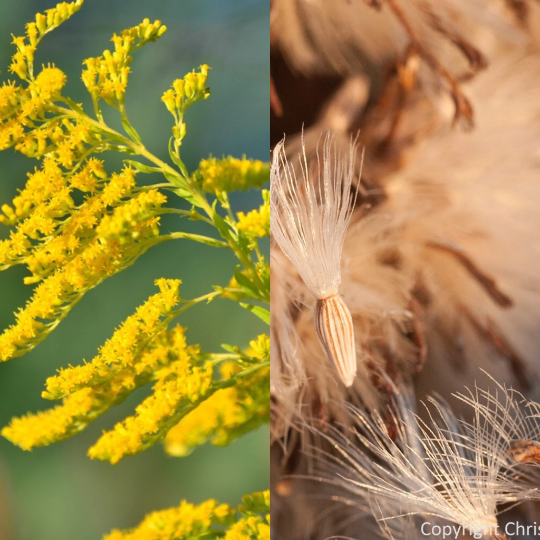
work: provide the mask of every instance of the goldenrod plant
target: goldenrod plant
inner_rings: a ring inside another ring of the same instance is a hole
[[[23,281],[34,288],[30,300],[15,313],[14,323],[0,334],[0,361],[5,362],[31,351],[54,330],[88,291],[130,266],[150,248],[168,241],[198,242],[210,249],[230,250],[237,259],[237,268],[227,284],[208,286],[208,292],[193,299],[181,295],[181,275],[156,279],[156,292],[135,310],[111,335],[91,360],[64,368],[47,379],[42,397],[59,403],[47,410],[11,420],[1,434],[26,451],[72,437],[144,385],[152,388],[129,416],[104,433],[88,451],[89,457],[114,463],[163,441],[168,454],[184,457],[201,444],[226,445],[269,420],[269,338],[265,334],[253,336],[248,349],[226,344],[220,352],[208,352],[189,341],[189,331],[174,320],[195,305],[218,300],[235,302],[268,324],[269,266],[259,239],[269,236],[270,219],[268,191],[262,190],[261,206],[248,212],[235,212],[228,196],[234,190],[260,189],[269,179],[269,165],[255,159],[227,157],[202,159],[197,170],[189,171],[181,156],[189,107],[211,96],[207,83],[210,68],[205,64],[173,82],[161,99],[173,118],[168,164],[149,151],[129,119],[125,100],[134,52],[161,37],[168,29],[159,21],[146,20],[112,37],[113,48],[83,62],[82,80],[91,97],[92,112],[62,93],[68,77],[54,64],[37,66],[33,57],[43,38],[82,8],[83,0],[46,10],[27,25],[25,35],[12,38],[15,49],[8,78],[0,87],[0,150],[12,149],[37,162],[25,185],[10,204],[3,204],[0,221],[11,230],[8,238],[0,242],[0,270],[23,264],[29,272]],[[212,500],[196,505],[183,501],[178,507],[149,514],[134,530],[112,532],[107,539],[269,539],[269,496],[266,491],[246,496],[238,509]],[[166,214],[207,224],[208,235],[164,229],[160,217]],[[113,173],[105,160],[113,153],[124,154],[123,166]],[[188,209],[180,209],[169,203],[176,197],[188,202]],[[122,130],[110,126],[111,111],[119,116]],[[139,180],[149,174],[161,176],[160,184]]]

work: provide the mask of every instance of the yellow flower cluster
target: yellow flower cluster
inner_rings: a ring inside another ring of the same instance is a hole
[[[152,23],[148,19],[144,19],[142,23],[132,28],[124,30],[119,36],[115,34],[111,40],[115,48],[114,53],[106,49],[102,56],[88,59],[84,62],[86,67],[82,74],[82,79],[95,104],[100,98],[113,107],[123,103],[128,81],[132,52],[149,42],[155,41],[165,33],[167,29],[158,19]]]
[[[234,519],[235,509],[225,504],[219,504],[214,500],[208,500],[199,505],[192,504],[182,501],[178,507],[154,512],[147,516],[140,525],[131,531],[123,532],[116,530],[105,536],[104,540],[188,540],[200,538],[213,538],[209,535],[217,525],[227,525]]]
[[[98,144],[101,138],[99,134],[92,131],[87,123],[82,118],[76,121],[65,118],[46,118],[47,109],[61,97],[61,91],[66,81],[66,75],[59,69],[50,65],[43,68],[36,78],[25,89],[10,82],[0,85],[0,151],[14,146],[16,150],[29,157],[41,158],[45,155],[54,155],[62,166],[69,167],[85,153],[89,146]]]
[[[230,528],[226,533],[223,540],[270,540],[270,527],[269,523],[270,517],[268,513],[265,518],[258,516],[252,516],[241,519]]]
[[[235,386],[218,390],[194,410],[188,414],[174,427],[169,431],[165,439],[165,450],[171,455],[178,456],[186,456],[197,446],[210,442],[217,446],[226,446],[244,434],[264,423],[269,421],[270,388],[269,377],[269,368],[266,367],[239,381]],[[222,380],[227,380],[231,375],[238,373],[239,369],[235,363],[226,363],[221,366]]]
[[[97,229],[97,233],[101,238],[112,239],[117,239],[122,243],[128,242],[130,238],[136,239],[146,232],[150,231],[156,237],[159,233],[159,217],[156,215],[159,211],[161,207],[167,200],[166,196],[157,190],[153,190],[139,193],[135,198],[131,199],[126,203],[116,208],[112,215],[104,217]]]
[[[205,64],[199,67],[199,72],[193,71],[185,75],[183,79],[177,79],[172,83],[172,87],[163,93],[162,99],[167,109],[175,119],[175,125],[172,129],[176,150],[180,145],[186,133],[186,126],[183,120],[185,112],[191,105],[201,100],[207,99],[210,95],[210,90],[206,87],[208,75],[209,66]]]
[[[265,237],[270,235],[270,212],[269,191],[264,189],[262,193],[264,202],[259,209],[255,209],[245,214],[242,212],[238,212],[238,220],[237,229],[245,233],[248,238],[258,238]]]
[[[63,267],[57,270],[43,281],[35,290],[33,295],[25,307],[15,314],[16,322],[0,335],[0,361],[5,361],[28,352],[46,337],[61,321],[88,290],[94,287],[111,275],[122,270],[137,258],[141,252],[140,246],[132,246],[129,251],[122,250],[120,245],[104,244],[94,241],[80,254]]]
[[[157,371],[168,364],[178,356],[179,352],[187,350],[183,327],[177,326],[170,332],[162,331],[145,347],[134,365],[123,369],[110,379],[92,387],[82,388],[65,397],[61,405],[45,411],[12,420],[10,424],[2,430],[2,435],[25,450],[47,445],[69,437],[81,431],[111,407],[122,401],[134,390],[152,381]]]
[[[25,450],[47,445],[69,437],[81,431],[113,406],[121,402],[135,389],[154,381],[154,392],[136,407],[136,415],[126,419],[104,434],[89,451],[89,457],[108,460],[115,464],[125,456],[140,452],[164,437],[172,427],[166,439],[167,450],[176,455],[184,455],[195,446],[211,439],[214,444],[225,445],[269,419],[269,369],[267,365],[236,381],[236,386],[220,389],[218,385],[241,372],[236,364],[227,362],[221,368],[222,377],[214,382],[213,368],[197,346],[188,346],[185,337],[185,329],[179,326],[170,331],[163,330],[163,313],[169,313],[174,306],[178,297],[177,283],[173,280],[157,280],[162,292],[152,297],[124,322],[91,362],[62,370],[56,377],[49,378],[43,397],[50,399],[63,399],[61,404],[51,409],[14,419],[2,431],[2,435]],[[268,362],[269,338],[263,335],[250,343],[251,366],[254,360]]]
[[[173,310],[180,300],[179,295],[180,280],[158,279],[155,284],[159,287],[160,292],[150,297],[145,303],[138,307],[134,314],[128,317],[100,349],[98,354],[91,361],[78,366],[72,366],[60,370],[56,376],[48,378],[46,384],[46,390],[42,396],[48,399],[59,399],[80,389],[86,387],[94,386],[110,379],[126,368],[134,368],[142,351],[165,327],[174,314]],[[184,332],[175,334],[175,344],[178,348],[178,355],[185,360],[182,355],[186,350]]]
[[[127,531],[116,530],[105,536],[103,540],[194,540],[202,538],[212,540],[223,537],[229,540],[269,540],[269,492],[265,491],[244,497],[244,505],[240,505],[237,510],[225,504],[219,504],[213,498],[198,505],[182,501],[178,507],[172,508],[151,513],[135,528]],[[262,502],[252,509],[247,509],[245,502],[255,500]]]
[[[270,356],[270,340],[268,336],[264,334],[260,334],[256,340],[250,341],[250,346],[248,349],[247,354],[254,358],[264,362],[269,360]]]
[[[46,10],[44,14],[38,13],[35,18],[35,22],[28,23],[26,27],[26,36],[14,37],[13,43],[17,46],[17,51],[13,57],[10,71],[24,80],[32,79],[33,75],[32,70],[33,70],[34,54],[37,46],[44,35],[60,25],[68,19],[81,8],[84,0],[78,0],[72,3],[61,2],[56,7]]]
[[[258,160],[252,160],[248,159],[244,156],[240,159],[229,156],[220,160],[213,158],[205,159],[200,162],[199,168],[199,172],[202,179],[202,187],[206,192],[216,194],[220,192],[228,192],[236,190],[247,190],[250,188],[258,188],[269,181],[269,164]]]
[[[63,404],[43,412],[12,419],[10,425],[3,428],[1,434],[13,443],[27,451],[39,446],[43,446],[63,439],[81,430],[87,423],[87,419],[96,407],[96,403],[91,389],[84,389],[66,398]]]
[[[270,540],[270,493],[268,490],[261,492],[255,492],[249,495],[244,496],[242,500],[243,504],[239,505],[238,512],[245,517],[238,520],[226,533],[224,537],[225,540]]]
[[[67,314],[71,308],[87,291],[134,262],[139,255],[159,241],[158,221],[149,209],[153,203],[157,210],[157,202],[166,200],[159,194],[150,194],[147,200],[151,205],[141,206],[146,194],[134,205],[144,212],[138,215],[132,231],[128,231],[129,223],[123,222],[123,237],[100,236],[98,229],[103,220],[107,225],[102,229],[110,233],[112,227],[129,214],[120,211],[115,220],[114,210],[135,188],[135,170],[127,168],[107,179],[101,163],[91,158],[75,175],[64,175],[56,160],[47,157],[40,170],[31,175],[26,187],[13,202],[13,208],[4,204],[4,222],[16,223],[16,229],[7,240],[0,242],[0,270],[16,264],[26,264],[33,275],[24,279],[27,284],[42,281],[25,308],[16,314],[17,323],[0,335],[0,360],[7,360],[28,351],[48,335]],[[85,199],[79,206],[75,206],[71,194],[75,186],[97,191]]]
[[[198,73],[194,70],[186,75],[181,79],[176,79],[170,88],[164,92],[161,98],[167,109],[176,119],[178,115],[182,116],[189,107],[202,99],[207,99],[210,95],[210,90],[205,86],[208,79],[208,71],[210,68],[204,63],[199,69]]]
[[[172,83],[172,87],[163,93],[162,99],[170,113],[177,118],[182,115],[187,109],[196,102],[208,98],[210,94],[210,92],[206,85],[208,76],[209,66],[204,64],[199,67],[199,72],[193,71],[185,75],[183,79],[177,79]]]
[[[209,362],[200,367],[193,364],[195,359],[181,357],[176,361],[159,371],[156,375],[157,380],[152,394],[136,407],[136,415],[127,418],[115,426],[111,431],[104,433],[94,446],[89,449],[88,455],[94,459],[107,460],[114,464],[126,456],[133,455],[142,451],[153,445],[156,441],[162,439],[177,417],[187,413],[201,402],[211,390],[211,385],[213,381],[213,367]]]
[[[61,91],[66,82],[66,75],[53,65],[44,66],[40,73],[34,78],[34,55],[38,44],[44,35],[61,24],[79,10],[82,4],[82,0],[71,3],[61,3],[42,14],[37,14],[35,21],[26,25],[26,36],[14,37],[13,41],[18,51],[13,55],[10,71],[27,83],[26,87],[19,86],[13,82],[3,83],[0,89],[0,151],[12,146],[28,157],[41,157],[54,151],[58,152],[60,162],[70,166],[74,159],[74,148],[79,147],[82,142],[88,143],[95,139],[95,134],[91,136],[86,126],[78,126],[78,140],[74,140],[75,128],[72,122],[66,119],[45,119],[48,106],[61,97]]]
[[[11,257],[11,263],[25,263],[33,276],[25,279],[26,284],[36,282],[47,276],[53,271],[75,260],[77,256],[83,257],[85,250],[97,249],[103,250],[107,243],[100,238],[95,229],[101,221],[108,218],[107,212],[108,208],[116,206],[126,197],[130,195],[135,185],[134,171],[126,168],[119,174],[113,174],[106,184],[99,180],[101,165],[97,160],[89,163],[82,171],[91,182],[103,186],[102,191],[86,198],[79,207],[73,208],[70,185],[52,197],[50,201],[35,209],[29,218],[19,225],[16,234],[21,233],[35,241],[29,245],[28,250],[19,255],[19,259]],[[44,232],[41,222],[44,216],[49,217],[51,222],[50,230]],[[57,200],[62,204],[64,196],[70,204],[65,204],[60,213]],[[59,215],[63,218],[68,212],[72,213],[66,220],[58,220]],[[89,169],[94,172],[86,174]],[[123,255],[115,249],[118,255]]]
[[[173,358],[168,364],[155,371],[153,378],[155,382],[152,394],[136,407],[136,414],[120,422],[110,431],[105,433],[89,451],[89,457],[110,461],[114,464],[127,456],[139,453],[165,437],[170,430],[190,414],[203,406],[202,412],[197,412],[198,418],[204,418],[204,413],[215,410],[216,402],[206,403],[224,386],[230,386],[227,382],[228,378],[237,377],[235,388],[239,388],[237,396],[243,400],[236,411],[230,411],[233,417],[228,417],[231,423],[222,425],[222,439],[215,442],[226,444],[247,431],[268,420],[269,414],[269,371],[267,366],[269,355],[269,338],[263,335],[251,342],[251,363],[245,368],[246,376],[240,369],[228,367],[224,370],[225,379],[215,379],[213,364],[195,347],[187,347],[185,341],[178,342],[168,355]],[[253,360],[258,360],[265,365],[259,369],[254,369]],[[222,394],[218,401],[229,398],[229,408],[232,394]],[[186,434],[188,442],[184,441],[184,446],[195,443],[189,434]],[[98,377],[84,384],[93,385],[100,381]],[[192,424],[192,420],[188,420],[188,429]],[[208,432],[201,435],[208,437]],[[227,420],[226,414],[222,419]],[[52,385],[48,385],[49,392]]]
[[[93,191],[104,186],[107,178],[102,162],[93,158],[89,159],[77,174],[65,175],[57,161],[52,156],[44,159],[40,169],[29,175],[25,188],[13,199],[12,206],[6,204],[2,206],[3,216],[0,216],[0,222],[9,225],[18,225],[17,230],[11,235],[25,240],[26,249],[17,253],[16,245],[10,246],[21,242],[4,241],[0,243],[0,266],[6,265],[9,260],[13,264],[24,262],[29,253],[36,250],[36,244],[29,241],[43,240],[50,241],[50,237],[57,232],[72,234],[80,234],[83,230],[94,227],[107,207],[118,204],[123,197],[128,196],[135,185],[134,170],[125,168],[121,174],[112,176],[102,196],[85,199],[82,205],[76,208],[72,198],[73,189],[91,186]],[[67,222],[63,220],[68,214],[72,214]]]
[[[67,79],[66,75],[58,68],[53,65],[49,65],[43,68],[36,78],[33,84],[33,88],[36,92],[36,94],[44,100],[53,100],[59,97],[64,86],[65,86]]]

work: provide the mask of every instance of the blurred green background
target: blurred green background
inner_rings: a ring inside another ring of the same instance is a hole
[[[139,23],[144,17],[162,20],[169,29],[163,38],[135,53],[127,100],[130,117],[149,149],[164,160],[172,119],[159,99],[171,82],[204,62],[213,67],[208,80],[213,95],[187,112],[188,135],[181,154],[191,170],[204,156],[230,154],[267,160],[269,155],[269,10],[267,0],[122,0],[88,0],[79,13],[43,40],[35,64],[53,62],[69,75],[65,93],[91,110],[80,77],[82,60],[109,48],[112,34]],[[29,453],[17,449],[4,439],[0,439],[0,540],[96,540],[112,528],[134,526],[151,510],[177,505],[182,497],[197,503],[211,497],[236,505],[244,493],[267,488],[269,472],[269,434],[266,426],[225,448],[202,447],[185,459],[167,457],[160,446],[114,465],[87,459],[86,452],[102,431],[130,413],[145,393],[138,393],[79,435],[61,443]],[[226,251],[179,241],[162,245],[149,251],[132,267],[87,294],[55,332],[30,354],[0,365],[0,426],[7,424],[11,418],[52,405],[39,397],[46,379],[60,367],[90,359],[118,325],[155,290],[153,280],[159,277],[180,277],[184,282],[182,296],[189,297],[210,291],[213,284],[227,284],[236,263]],[[265,327],[234,303],[223,300],[186,312],[179,322],[189,327],[188,341],[201,343],[206,350],[217,350],[222,342],[244,346]],[[22,35],[25,23],[32,20],[36,12],[52,7],[55,3],[41,0],[2,0],[0,7],[0,78],[8,79],[9,58],[13,52],[10,35]],[[0,329],[13,323],[13,310],[24,303],[32,291],[21,283],[26,270],[17,266],[0,274]],[[0,204],[10,202],[36,163],[10,150],[0,154]],[[235,198],[235,210],[245,210],[261,203],[259,193],[253,192]],[[164,228],[185,228],[183,223],[166,222]],[[0,238],[5,238],[8,230],[1,225]],[[119,159],[108,163],[119,167]]]

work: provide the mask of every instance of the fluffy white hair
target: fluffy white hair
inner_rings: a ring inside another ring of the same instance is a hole
[[[384,417],[376,411],[370,414],[351,406],[345,406],[353,419],[352,428],[328,424],[316,433],[330,443],[335,452],[327,452],[315,446],[313,451],[323,465],[318,478],[335,486],[340,494],[345,490],[350,495],[344,499],[350,504],[357,504],[363,511],[368,501],[377,518],[386,521],[416,514],[424,518],[433,517],[465,527],[487,527],[493,529],[498,523],[499,505],[540,499],[540,489],[526,481],[522,465],[512,460],[508,451],[516,432],[527,441],[538,437],[540,426],[539,405],[523,399],[517,394],[499,385],[498,391],[478,390],[467,397],[460,395],[474,411],[473,421],[469,423],[457,418],[445,402],[430,397],[431,407],[427,406],[428,418],[424,421],[410,409],[411,397],[397,393],[392,401],[391,413]],[[522,405],[530,412],[524,412]]]

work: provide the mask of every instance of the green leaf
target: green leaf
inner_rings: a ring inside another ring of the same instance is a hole
[[[220,233],[223,238],[229,238],[230,234],[229,228],[226,222],[218,213],[216,209],[217,200],[215,200],[212,206],[212,219],[216,227]]]
[[[64,97],[64,101],[69,105],[71,109],[79,114],[84,115],[84,112],[82,106],[76,103],[70,98],[68,97]]]
[[[224,209],[230,209],[230,205],[227,192],[223,191],[219,191],[216,193],[216,197]]]
[[[176,154],[172,147],[173,142],[174,138],[172,136],[169,140],[169,154],[172,160],[175,164],[180,170],[182,174],[185,178],[189,177],[189,173],[185,165],[181,160]]]
[[[234,346],[226,344],[221,344],[221,348],[230,353],[234,354],[238,354],[240,351],[238,346]]]
[[[114,148],[119,152],[131,155],[137,155],[137,152],[131,148],[127,146],[121,145]]]
[[[228,247],[228,244],[220,240],[205,236],[196,234],[184,233],[177,233],[179,238],[183,238],[191,240],[208,245],[212,247]]]
[[[174,174],[169,172],[165,170],[161,170],[167,180],[172,184],[178,188],[178,189],[174,191],[178,196],[186,200],[193,205],[197,207],[201,207],[201,205],[193,194],[188,188],[188,185],[184,177],[179,174]]]
[[[184,199],[190,203],[194,206],[198,207],[202,207],[201,205],[191,192],[186,189],[180,188],[177,189],[173,191],[180,197]]]
[[[207,218],[206,218],[198,212],[196,211],[194,207],[192,207],[190,213],[189,219],[192,221],[207,221]]]
[[[252,249],[254,249],[253,241],[249,239],[243,232],[244,231],[239,231],[239,233],[237,237],[237,239],[239,246],[244,253],[248,255]]]
[[[106,129],[104,129],[96,128],[109,139],[122,145],[125,145],[127,139],[124,137]]]
[[[132,126],[124,115],[122,115],[122,125],[127,134],[131,137],[131,139],[139,144],[142,142],[140,137],[138,133],[133,126]]]
[[[238,266],[235,271],[234,276],[240,287],[244,293],[248,296],[256,299],[260,299],[260,295],[258,290],[254,284],[243,274],[241,272]]]
[[[172,152],[171,154],[171,158],[173,161],[179,168],[186,177],[189,176],[187,169],[185,165],[181,159],[175,154],[177,153]]]
[[[161,172],[161,169],[156,167],[152,167],[133,160],[123,160],[124,163],[134,168],[143,173],[157,173]]]
[[[262,307],[244,303],[240,302],[240,306],[250,311],[255,315],[265,322],[266,324],[270,325],[270,312],[266,309],[262,308]]]
[[[177,187],[185,190],[186,188],[186,183],[184,179],[178,174],[173,174],[165,170],[162,171],[167,180],[172,184]]]

